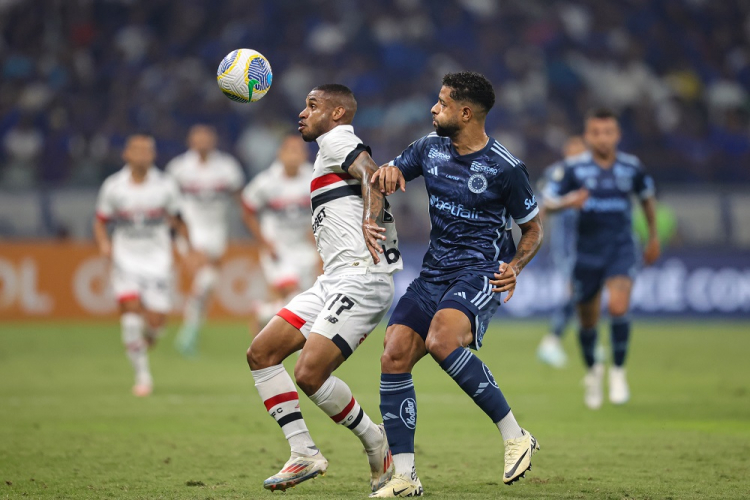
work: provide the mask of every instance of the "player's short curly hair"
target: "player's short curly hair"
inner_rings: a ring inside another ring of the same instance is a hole
[[[442,78],[442,85],[451,88],[450,97],[457,101],[468,101],[479,105],[484,108],[485,113],[489,111],[494,105],[495,101],[495,93],[491,82],[482,74],[475,72],[463,71],[465,72],[449,73]]]

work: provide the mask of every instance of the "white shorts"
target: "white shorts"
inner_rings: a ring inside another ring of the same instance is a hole
[[[139,298],[143,307],[150,311],[161,313],[169,313],[172,308],[172,278],[168,275],[161,277],[147,277],[123,270],[115,267],[112,272],[111,279],[112,288],[119,303],[128,300]]]
[[[277,314],[299,330],[308,339],[310,332],[314,332],[332,340],[347,359],[377,326],[390,307],[394,297],[394,288],[392,275],[381,273],[367,273],[354,275],[320,276],[311,288],[292,299],[288,305]]]
[[[314,246],[310,244],[302,244],[293,248],[287,248],[281,247],[276,249],[277,255],[277,260],[265,253],[260,254],[260,264],[267,282],[270,286],[278,288],[292,284],[304,289],[310,287],[319,273],[319,266],[320,258]]]
[[[225,231],[208,230],[204,229],[194,228],[189,231],[190,241],[192,248],[204,254],[212,260],[218,260],[225,254],[227,246],[227,236]]]

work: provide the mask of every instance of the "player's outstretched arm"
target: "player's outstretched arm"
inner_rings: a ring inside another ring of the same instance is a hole
[[[543,237],[543,227],[539,215],[522,224],[519,224],[522,234],[517,246],[516,254],[510,263],[501,263],[498,272],[494,275],[495,279],[490,281],[494,288],[491,290],[496,293],[505,292],[509,292],[504,301],[508,302],[513,295],[516,285],[517,277],[523,269],[532,259],[538,251],[541,245]]]
[[[658,237],[656,222],[656,202],[654,197],[650,195],[650,197],[643,199],[641,203],[646,218],[648,229],[648,239],[644,251],[644,261],[646,265],[651,265],[657,260],[661,253],[660,244]]]
[[[583,188],[570,192],[560,197],[544,196],[544,203],[545,211],[552,213],[561,210],[572,208],[579,210],[582,208],[588,199],[589,193],[587,189]]]
[[[98,217],[94,219],[93,228],[93,232],[96,243],[102,256],[109,258],[111,257],[111,243],[107,231],[106,222]]]
[[[393,194],[398,187],[403,192],[405,192],[406,181],[401,170],[397,167],[387,164],[385,164],[378,169],[372,177],[371,183],[379,187],[381,193],[382,193],[386,196]]]
[[[383,234],[386,230],[378,225],[377,220],[381,215],[384,207],[384,194],[373,186],[372,178],[378,171],[378,167],[367,151],[362,151],[348,168],[348,173],[361,181],[363,204],[362,232],[368,249],[376,265],[380,260],[379,254],[384,252],[379,242],[386,239]]]

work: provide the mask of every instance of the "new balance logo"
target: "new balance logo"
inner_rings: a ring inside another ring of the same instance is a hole
[[[484,391],[489,384],[490,383],[483,382],[481,383],[480,383],[478,388],[477,390],[472,397],[473,398],[477,397],[480,394]]]
[[[431,168],[427,171],[431,174],[435,176],[438,176],[438,166],[436,166]]]
[[[335,324],[338,322],[338,318],[337,318],[332,315],[330,315],[325,318],[326,320],[327,321],[333,324]]]
[[[456,292],[452,295],[460,297],[464,299],[466,299],[466,297],[465,292],[461,291],[463,292]]]

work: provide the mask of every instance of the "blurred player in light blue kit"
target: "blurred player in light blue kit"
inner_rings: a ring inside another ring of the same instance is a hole
[[[608,109],[594,109],[585,118],[584,139],[589,150],[581,155],[565,160],[565,169],[559,179],[549,183],[545,195],[547,210],[554,211],[578,206],[584,192],[588,195],[579,213],[577,228],[576,260],[573,272],[574,293],[580,322],[579,339],[588,371],[584,379],[585,390],[584,401],[589,408],[596,409],[602,405],[604,369],[602,362],[595,356],[602,290],[606,288],[608,296],[607,308],[611,319],[611,331],[612,365],[609,371],[609,400],[614,404],[625,404],[630,396],[624,366],[630,339],[630,320],[628,314],[633,281],[640,264],[640,251],[636,246],[632,226],[632,196],[638,196],[648,224],[648,238],[642,255],[646,265],[653,263],[660,253],[655,214],[654,183],[637,157],[618,151],[621,135],[616,115]]]
[[[543,338],[538,348],[537,353],[539,360],[557,368],[563,367],[568,360],[561,344],[562,337],[575,311],[575,303],[573,299],[570,280],[575,259],[577,209],[582,207],[589,195],[586,191],[582,190],[575,196],[574,207],[547,214],[544,203],[540,211],[543,218],[549,244],[551,259],[555,269],[562,273],[567,280],[567,295],[564,302],[555,310],[552,317],[549,334]],[[559,161],[546,168],[538,192],[543,192],[546,185],[552,182],[561,180],[564,174],[565,165],[563,161]],[[563,147],[563,158],[568,159],[587,151],[582,136],[571,136],[565,143]]]

